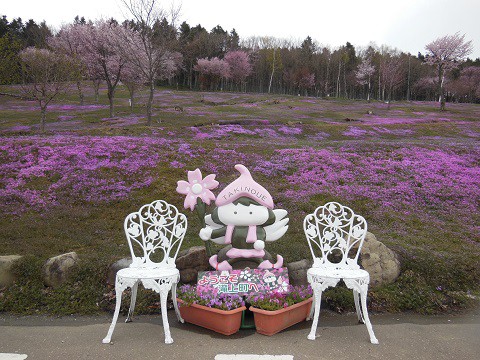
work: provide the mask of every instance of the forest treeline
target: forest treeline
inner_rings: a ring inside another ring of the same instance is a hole
[[[349,42],[339,47],[322,46],[309,36],[301,42],[270,37],[258,37],[242,38],[234,29],[227,31],[219,25],[209,31],[200,25],[192,26],[185,22],[176,26],[165,17],[154,20],[150,37],[152,49],[150,54],[161,52],[164,58],[163,76],[153,76],[155,85],[166,84],[182,89],[224,91],[241,91],[355,99],[375,99],[383,101],[400,100],[439,100],[439,81],[444,81],[444,94],[447,101],[480,102],[480,58],[474,60],[467,58],[445,74],[444,79],[439,80],[438,69],[425,61],[426,54],[409,54],[384,45],[380,46],[356,47]],[[81,54],[93,47],[83,43],[90,41],[78,29],[100,27],[99,22],[93,22],[77,16],[74,21],[55,32],[44,21],[39,24],[32,20],[24,22],[20,17],[9,22],[5,15],[0,18],[0,84],[18,84],[25,81],[20,53],[29,46],[54,52],[63,51],[75,56],[83,63],[99,60],[96,54]],[[142,83],[148,85],[151,79],[124,64],[116,79],[124,83]],[[109,82],[101,68],[90,72],[88,64],[82,64],[79,75],[83,81]],[[140,36],[138,42],[142,44],[142,31],[134,21],[119,23],[111,18],[107,23],[114,26],[111,36],[125,28],[138,29]],[[79,48],[71,49],[73,43]],[[119,61],[112,57],[110,61]]]

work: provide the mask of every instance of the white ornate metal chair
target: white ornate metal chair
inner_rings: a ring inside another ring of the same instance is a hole
[[[366,324],[372,345],[379,343],[375,336],[368,316],[366,300],[370,278],[369,273],[358,266],[358,259],[367,230],[366,220],[361,216],[356,214],[349,208],[335,202],[330,202],[322,206],[318,207],[313,213],[306,216],[304,220],[304,229],[314,261],[313,265],[307,272],[307,278],[314,292],[314,303],[309,318],[314,317],[308,339],[314,340],[319,316],[322,292],[329,287],[335,287],[342,279],[348,288],[353,290],[355,304],[358,320]]]
[[[103,339],[103,343],[109,343],[111,339],[118,317],[124,290],[130,287],[132,289],[130,306],[126,322],[130,322],[134,311],[138,286],[140,281],[146,289],[152,289],[160,295],[160,301],[163,325],[165,334],[165,343],[169,344],[173,342],[170,332],[166,307],[168,292],[172,290],[173,303],[178,320],[183,322],[176,301],[176,286],[179,280],[179,271],[176,267],[175,260],[187,229],[187,217],[178,211],[176,207],[162,200],[158,200],[149,204],[142,206],[138,212],[133,212],[126,217],[124,227],[132,257],[132,264],[127,268],[119,270],[116,275],[115,289],[116,293],[116,303],[115,312],[107,336]]]

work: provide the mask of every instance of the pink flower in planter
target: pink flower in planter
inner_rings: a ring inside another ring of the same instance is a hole
[[[181,180],[177,182],[177,188],[176,190],[178,193],[186,195],[184,206],[185,208],[189,208],[193,211],[197,203],[197,198],[199,198],[205,203],[209,205],[212,200],[215,200],[215,196],[210,190],[215,188],[220,184],[215,179],[216,174],[211,174],[202,179],[201,170],[197,169],[193,171],[188,171],[188,182]]]

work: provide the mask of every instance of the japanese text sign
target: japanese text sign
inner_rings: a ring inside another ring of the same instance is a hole
[[[268,269],[252,269],[246,268],[241,270],[219,271],[207,271],[198,273],[197,290],[200,293],[206,291],[212,291],[217,290],[218,294],[225,293],[244,295],[250,295],[275,291],[280,292],[286,291],[289,285],[288,268]]]

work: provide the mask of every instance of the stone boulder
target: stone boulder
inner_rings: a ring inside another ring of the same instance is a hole
[[[111,265],[110,266],[108,270],[107,279],[107,283],[113,285],[115,285],[115,281],[117,272],[122,269],[129,267],[132,262],[132,258],[124,258],[117,261]]]
[[[396,254],[384,244],[376,239],[375,235],[369,232],[367,232],[362,248],[359,262],[362,267],[370,273],[370,286],[376,286],[388,284],[394,282],[400,274],[401,266]]]
[[[53,287],[57,287],[65,282],[73,269],[78,265],[79,257],[75,252],[72,252],[53,257],[47,260],[43,267],[43,273],[44,281],[45,285]]]
[[[305,259],[299,261],[290,263],[289,262],[286,266],[288,270],[290,284],[295,286],[304,285],[308,285],[307,277],[307,273],[308,269],[312,266],[313,261]]]
[[[208,258],[206,254],[206,250],[204,246],[195,246],[190,248],[179,253],[176,260],[176,266],[180,272],[181,283],[189,283],[196,282],[198,271],[207,271],[210,267],[208,262]]]
[[[359,264],[370,273],[370,287],[388,284],[394,282],[400,274],[401,266],[396,254],[392,250],[376,239],[374,234],[367,232],[359,259]],[[288,267],[290,284],[295,285],[307,285],[307,270],[311,267],[313,262],[310,260],[305,259],[285,265]],[[333,254],[329,259],[333,262],[339,262],[342,258],[337,254]]]
[[[11,272],[11,268],[14,262],[18,260],[23,257],[20,255],[7,255],[5,256],[0,256],[0,288],[5,287],[11,285],[14,280],[14,276]]]

